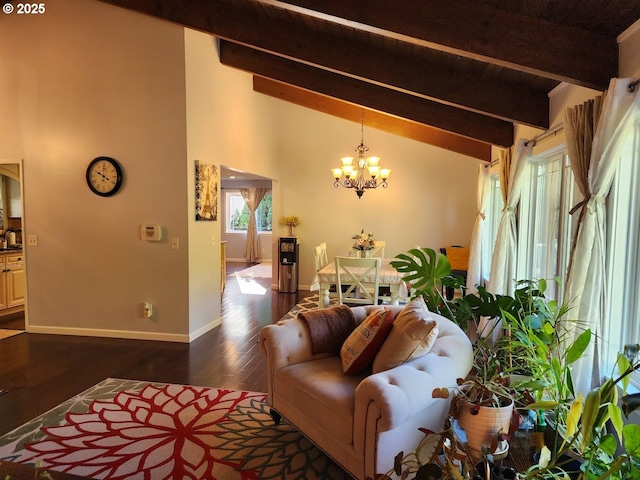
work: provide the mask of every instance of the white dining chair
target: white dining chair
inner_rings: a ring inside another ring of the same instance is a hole
[[[318,277],[318,272],[327,265],[329,264],[327,250],[327,246],[325,241],[314,248],[314,263],[315,273],[314,280],[312,286],[319,288]],[[329,289],[330,296],[335,296],[336,289],[336,285],[331,285]]]
[[[328,264],[327,247],[326,243],[324,242],[314,248],[314,259],[315,269],[316,273]]]
[[[357,305],[378,305],[381,259],[379,258],[364,258],[342,257],[338,256],[334,258],[337,281],[338,300],[340,304]]]
[[[371,257],[375,257],[384,258],[386,241],[380,240],[374,240],[374,248],[369,252],[369,256]]]

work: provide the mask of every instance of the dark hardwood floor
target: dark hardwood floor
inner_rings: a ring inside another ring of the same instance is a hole
[[[0,316],[0,329],[20,330],[24,330],[25,326],[24,311],[21,312],[13,313]]]
[[[0,341],[0,390],[7,390],[0,398],[0,436],[108,377],[237,389],[267,392],[265,360],[257,345],[258,332],[264,326],[276,322],[310,292],[282,293],[270,289],[271,279],[254,279],[267,290],[264,295],[242,294],[233,273],[248,264],[228,264],[228,278],[222,301],[222,325],[189,344],[25,333]]]

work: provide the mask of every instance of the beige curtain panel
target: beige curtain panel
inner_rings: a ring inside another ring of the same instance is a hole
[[[259,257],[260,250],[259,239],[255,217],[255,213],[257,209],[268,190],[265,188],[252,188],[243,188],[239,189],[242,196],[250,211],[250,214],[247,233],[247,239],[245,253],[245,258],[250,262],[255,262]]]
[[[468,267],[467,265],[467,281],[466,285],[468,294],[477,292],[477,285],[482,285],[489,272],[483,272],[482,265],[482,259],[483,255],[482,246],[483,231],[485,215],[485,201],[489,180],[489,170],[488,165],[478,164],[477,199],[477,211],[471,238]]]
[[[566,325],[569,334],[569,341],[578,336],[586,328],[590,328],[597,340],[591,343],[583,356],[572,366],[576,392],[586,393],[600,381],[597,361],[603,329],[609,324],[604,301],[606,294],[607,211],[606,200],[618,166],[625,138],[632,138],[640,118],[640,94],[627,92],[628,79],[612,79],[599,116],[599,121],[595,121],[588,164],[586,196],[583,208],[583,218],[578,230],[576,245],[571,258],[572,264],[565,291],[565,299],[574,307],[569,316],[580,323],[568,321]],[[570,128],[566,131],[568,143],[583,149],[591,135],[584,130],[581,134]],[[579,113],[571,111],[565,113],[565,118],[581,117]],[[590,120],[584,119],[577,121],[587,125]]]
[[[563,123],[565,131],[570,164],[577,185],[584,199],[588,199],[592,193],[589,186],[589,170],[593,141],[602,109],[604,96],[599,96],[573,108],[567,108],[563,113]],[[576,236],[573,240],[571,252],[575,249],[578,231],[584,217],[585,209],[581,208],[584,204],[584,200],[574,206],[570,212],[573,216],[580,208],[581,212],[577,222]],[[568,269],[571,270],[571,264]]]

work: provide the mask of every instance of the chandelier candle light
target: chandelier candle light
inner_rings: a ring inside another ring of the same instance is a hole
[[[387,188],[387,178],[389,177],[391,170],[379,166],[380,158],[373,156],[364,158],[369,149],[363,142],[363,112],[361,127],[361,143],[355,148],[358,155],[356,166],[353,163],[355,157],[344,157],[341,159],[342,167],[332,169],[334,180],[334,187],[338,187],[341,185],[346,188],[356,189],[357,198],[361,198],[365,189],[374,189],[380,186]]]

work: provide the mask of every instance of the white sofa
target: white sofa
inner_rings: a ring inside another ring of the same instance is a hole
[[[419,427],[440,431],[448,412],[450,400],[431,397],[434,387],[446,387],[455,385],[455,379],[466,377],[472,365],[472,348],[468,337],[456,324],[441,316],[432,314],[438,323],[439,333],[428,354],[392,369],[373,374],[369,371],[353,376],[343,374],[340,357],[327,354],[312,355],[309,331],[303,320],[293,318],[264,327],[259,334],[259,346],[267,358],[268,380],[268,399],[270,407],[292,424],[354,477],[359,479],[374,478],[376,473],[385,473],[393,468],[394,457],[401,451],[412,452],[424,436]],[[364,320],[373,307],[352,307],[358,325]],[[397,315],[404,306],[387,306]]]

